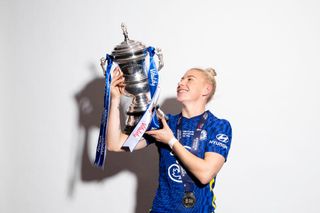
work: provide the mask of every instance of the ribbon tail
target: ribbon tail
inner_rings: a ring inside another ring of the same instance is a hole
[[[103,169],[104,167],[106,155],[106,128],[108,123],[108,119],[110,103],[110,83],[112,79],[112,78],[110,73],[113,61],[113,57],[109,55],[108,54],[106,58],[108,61],[108,63],[105,75],[105,82],[104,103],[104,108],[101,120],[100,127],[99,137],[97,146],[96,151],[96,155],[94,163],[94,165],[98,167]]]
[[[105,156],[106,152],[104,138],[105,140],[106,126],[104,121],[106,118],[106,110],[104,110],[102,115],[100,129],[98,142],[97,147],[96,156],[95,160],[94,165],[100,168],[103,168],[104,166]]]

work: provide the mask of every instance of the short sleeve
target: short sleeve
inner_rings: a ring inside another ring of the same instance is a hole
[[[216,121],[208,128],[208,139],[206,147],[205,152],[215,152],[221,154],[225,159],[226,162],[230,148],[232,139],[232,129],[230,124],[227,120],[223,119],[220,119]]]

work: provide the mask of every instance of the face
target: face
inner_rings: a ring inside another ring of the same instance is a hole
[[[188,102],[201,101],[207,99],[205,98],[209,91],[208,88],[209,85],[206,79],[204,74],[197,70],[189,70],[183,76],[178,84],[177,91],[177,100],[180,102],[184,103]]]

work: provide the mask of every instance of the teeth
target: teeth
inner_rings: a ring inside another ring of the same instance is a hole
[[[182,92],[183,91],[188,92],[188,90],[183,89],[179,89],[181,90],[178,90],[178,92]]]
[[[184,92],[182,91],[187,92],[190,90],[186,88],[185,89],[180,87],[178,87],[177,90],[177,92]]]

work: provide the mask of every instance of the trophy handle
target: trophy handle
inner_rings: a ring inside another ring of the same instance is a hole
[[[157,56],[159,60],[158,69],[158,71],[160,71],[164,65],[163,61],[163,57],[162,50],[160,48],[156,48],[155,53]]]
[[[106,58],[102,57],[100,60],[100,65],[103,71],[104,77],[106,74],[105,66],[106,62]]]

